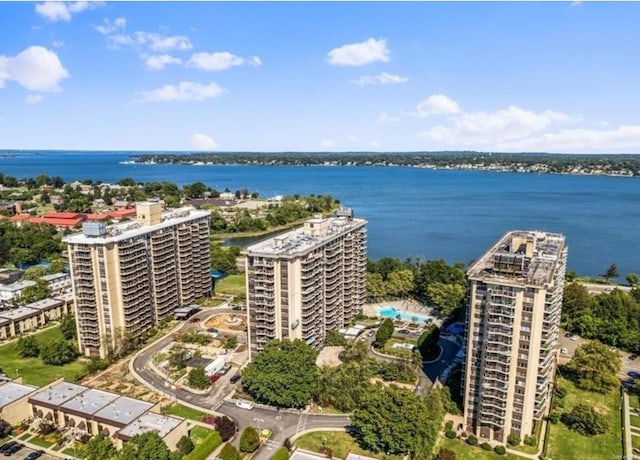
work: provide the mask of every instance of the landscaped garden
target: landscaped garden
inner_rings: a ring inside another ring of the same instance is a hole
[[[413,349],[415,348],[416,342],[415,340],[404,339],[390,338],[385,344],[382,353],[395,356],[409,360],[411,360],[413,356]]]
[[[621,435],[620,396],[617,388],[605,394],[590,392],[578,389],[571,381],[558,377],[556,385],[566,389],[566,395],[561,399],[562,411],[566,413],[580,403],[591,407],[598,413],[605,417],[609,426],[605,433],[592,436],[586,436],[569,429],[563,422],[549,423],[549,437],[546,457],[565,460],[598,460],[606,458],[622,458]],[[575,446],[580,446],[579,450]]]
[[[454,439],[442,438],[436,450],[436,454],[441,448],[446,448],[456,453],[456,460],[495,460],[499,459],[512,460],[521,460],[521,457],[507,453],[503,455],[499,455],[491,450],[485,450],[478,446],[471,446],[462,440]]]
[[[162,413],[168,415],[173,415],[197,421],[201,421],[207,414],[192,408],[176,403],[162,409]]]
[[[0,361],[3,370],[9,377],[14,378],[19,376],[23,377],[23,383],[38,386],[43,386],[61,377],[70,382],[76,381],[87,373],[86,365],[83,361],[76,360],[70,363],[60,366],[44,364],[41,357],[27,358],[23,358],[19,354],[17,345],[19,341],[15,340],[7,344],[0,346]],[[59,326],[55,326],[34,334],[34,336],[39,345],[40,345],[64,339]]]
[[[339,458],[345,458],[349,452],[360,455],[383,459],[383,458],[400,460],[399,456],[386,456],[383,454],[377,454],[361,449],[356,442],[354,438],[347,433],[342,431],[317,431],[302,435],[293,442],[299,448]],[[328,454],[330,449],[331,455]]]
[[[224,294],[228,295],[241,296],[246,295],[246,283],[245,274],[235,274],[233,275],[229,275],[215,282],[215,294],[217,295]]]

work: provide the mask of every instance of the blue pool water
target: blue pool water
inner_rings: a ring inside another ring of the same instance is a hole
[[[415,323],[426,323],[433,319],[430,316],[413,312],[401,311],[389,306],[387,307],[378,308],[378,312],[381,317],[386,318],[399,319]]]

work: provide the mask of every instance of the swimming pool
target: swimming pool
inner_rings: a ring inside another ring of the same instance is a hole
[[[415,323],[428,323],[433,319],[430,316],[418,313],[405,311],[400,311],[393,307],[388,306],[386,307],[378,307],[378,313],[381,317],[386,318],[398,319]]]

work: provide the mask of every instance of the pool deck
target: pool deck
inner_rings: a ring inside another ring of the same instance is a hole
[[[363,308],[363,314],[367,316],[379,317],[378,309],[385,307],[392,307],[401,312],[418,313],[418,314],[432,316],[430,311],[414,300],[406,300],[404,301],[383,301],[379,303],[369,304],[365,304]]]

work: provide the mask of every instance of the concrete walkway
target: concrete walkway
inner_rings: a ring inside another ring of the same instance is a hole
[[[624,444],[625,448],[624,451],[624,458],[631,460],[640,459],[640,455],[634,454],[633,449],[632,436],[636,436],[640,438],[640,428],[636,429],[631,425],[631,414],[629,396],[626,388],[623,388],[623,426]]]

